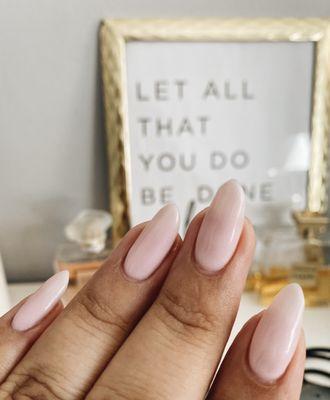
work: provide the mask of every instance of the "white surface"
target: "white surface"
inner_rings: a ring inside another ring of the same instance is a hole
[[[98,45],[97,32],[101,18],[168,17],[218,16],[223,17],[254,16],[285,17],[330,16],[330,0],[238,0],[230,1],[208,0],[120,0],[72,0],[68,1],[48,0],[0,0],[0,167],[1,197],[0,218],[1,224],[0,243],[9,279],[18,281],[43,279],[51,274],[53,257],[56,244],[61,241],[63,226],[83,208],[107,207],[106,195],[107,187],[103,121],[98,62]]]
[[[308,308],[305,310],[304,321],[304,328],[306,339],[306,343],[308,347],[314,346],[323,347],[330,347],[330,307],[316,307],[314,308]],[[256,295],[249,293],[244,293],[236,321],[232,333],[230,341],[231,342],[241,328],[248,319],[260,311],[262,307],[258,305]],[[12,305],[14,305],[22,299],[36,290],[40,285],[40,283],[32,283],[28,284],[13,284],[9,285],[9,291]]]
[[[9,301],[7,285],[6,277],[4,271],[4,269],[2,261],[1,254],[0,255],[0,315],[2,315],[9,307]]]
[[[133,42],[126,44],[127,86],[131,175],[131,204],[132,226],[149,219],[164,203],[173,202],[179,206],[182,226],[191,200],[195,202],[195,213],[208,206],[220,184],[231,178],[237,179],[246,190],[248,210],[247,214],[255,225],[264,223],[257,210],[270,202],[289,202],[293,195],[301,197],[299,208],[304,208],[307,179],[306,173],[299,174],[290,180],[285,180],[283,167],[302,133],[309,137],[310,124],[314,55],[314,44],[305,42],[301,43],[282,42],[278,43],[168,42]],[[184,233],[183,225],[180,233]]]

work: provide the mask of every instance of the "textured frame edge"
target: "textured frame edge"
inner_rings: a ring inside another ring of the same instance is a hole
[[[242,41],[246,42],[267,41],[287,41],[296,42],[307,41],[316,43],[315,77],[313,89],[313,103],[311,113],[312,137],[312,155],[307,192],[307,210],[314,212],[325,212],[327,205],[327,188],[326,181],[328,173],[327,168],[330,122],[330,19],[309,18],[305,19],[271,19],[267,18],[253,19],[215,19],[187,19],[103,20],[100,30],[100,47],[107,140],[107,149],[109,168],[110,207],[113,217],[113,243],[117,243],[130,227],[130,181],[128,119],[127,113],[125,48],[126,42],[139,40],[162,41]]]
[[[129,230],[129,206],[128,201],[129,197],[128,192],[129,184],[128,179],[127,152],[125,140],[126,122],[124,92],[124,64],[125,60],[124,53],[125,40],[115,29],[102,22],[99,34],[100,36],[100,52],[102,73],[103,89],[103,97],[105,112],[105,125],[107,137],[107,145],[108,171],[110,194],[110,209],[113,217],[112,238],[113,244],[116,244],[120,239]]]
[[[312,134],[311,164],[309,170],[308,197],[307,210],[311,212],[317,212],[326,213],[328,204],[327,179],[329,174],[328,170],[330,121],[330,26],[328,25],[323,38],[316,43],[316,49],[315,74],[313,92],[313,104],[311,116]]]

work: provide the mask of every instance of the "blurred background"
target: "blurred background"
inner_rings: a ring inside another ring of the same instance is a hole
[[[100,21],[109,18],[175,18],[186,17],[253,18],[257,17],[330,18],[330,0],[138,0],[0,0],[0,316],[24,297],[32,293],[57,269],[69,269],[71,284],[64,299],[65,304],[94,273],[111,251],[111,235],[105,235],[112,221],[109,211],[109,183],[102,91],[99,37]],[[200,72],[209,64],[204,76],[223,79],[214,60],[226,60],[228,75],[232,72],[231,59],[251,73],[252,80],[272,103],[262,102],[257,96],[257,116],[247,107],[241,109],[240,118],[226,112],[226,105],[219,111],[213,102],[213,115],[217,118],[209,150],[216,146],[230,154],[231,138],[236,145],[248,148],[255,161],[258,155],[266,167],[249,170],[249,178],[259,169],[263,175],[255,181],[273,180],[283,196],[272,202],[265,198],[266,207],[255,210],[264,225],[253,219],[257,235],[257,249],[230,341],[247,319],[267,305],[281,288],[291,281],[300,283],[304,291],[307,307],[304,318],[307,347],[330,348],[330,215],[328,210],[322,213],[292,213],[295,200],[305,200],[310,151],[310,115],[315,74],[315,51],[312,43],[281,43],[281,53],[269,53],[256,44],[255,54],[262,55],[263,61],[244,52],[242,43],[231,44],[232,53],[221,53],[226,46],[220,41],[212,61],[204,64],[205,44],[198,46],[200,53],[193,53],[187,46],[185,56],[179,43],[176,52],[177,63],[172,63],[173,53],[168,53],[168,63],[164,62],[166,46],[151,49],[129,43],[127,83],[129,109],[136,123],[145,111],[132,95],[134,84],[142,78],[151,85],[163,76],[170,81],[181,68],[183,78],[191,65],[198,69],[198,62],[188,64],[189,53],[201,62]],[[182,175],[177,184],[178,191],[189,197],[180,203],[188,214],[182,213],[185,227],[196,210],[196,197],[192,201],[184,185],[193,186],[198,182],[220,184],[218,177],[198,170],[199,175]],[[224,115],[234,124],[248,116],[245,132],[259,133],[258,140],[242,139],[243,135],[235,135],[230,125],[223,127]],[[149,143],[156,143],[155,154],[163,148],[157,141],[142,144],[141,136],[133,135],[132,159],[136,167],[138,153],[147,154]],[[201,103],[186,104],[186,110],[172,101],[172,114],[194,110],[198,117]],[[321,379],[326,369],[315,354],[309,354],[307,366],[321,370]],[[157,109],[152,101],[148,116],[166,116],[168,103]],[[156,175],[152,183],[156,189],[171,175]],[[174,155],[183,149],[192,150],[188,139],[181,147],[171,144]],[[149,70],[159,74],[153,77],[145,67],[148,54],[155,62]],[[321,83],[318,89],[325,104],[330,99]],[[145,181],[141,170],[134,168],[135,181]],[[146,208],[140,207],[133,210],[138,221]],[[322,389],[312,386],[313,396],[320,395]],[[319,148],[315,153],[319,158],[328,153]],[[130,125],[130,131],[141,133],[138,126]],[[212,107],[209,102],[203,104],[208,113]],[[269,163],[273,155],[278,165]],[[326,82],[327,71],[319,82]],[[201,149],[197,137],[196,153]],[[329,127],[324,120],[325,136]],[[231,135],[218,135],[220,130]],[[243,184],[247,197],[251,194]],[[104,61],[103,73],[108,67]],[[329,55],[323,59],[329,63]]]
[[[98,59],[98,32],[100,19],[107,18],[211,16],[228,17],[256,17],[260,16],[279,17],[324,17],[330,15],[330,4],[328,0],[234,0],[226,1],[212,0],[168,1],[135,0],[70,0],[66,1],[46,0],[0,0],[0,248],[8,280],[12,282],[42,280],[51,274],[55,248],[62,239],[64,225],[85,208],[108,209],[107,164],[105,150],[100,71]]]

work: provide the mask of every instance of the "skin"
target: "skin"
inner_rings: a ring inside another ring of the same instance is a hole
[[[195,261],[194,250],[197,234],[204,216],[203,211],[192,221],[183,243],[179,237],[157,270],[146,280],[138,282],[127,277],[123,271],[123,264],[126,254],[143,229],[143,225],[137,226],[128,233],[101,269],[64,310],[59,305],[37,326],[26,332],[14,332],[10,324],[17,307],[0,319],[1,342],[0,347],[0,399],[30,399],[69,400],[74,399],[149,400],[196,400],[206,398],[212,400],[299,400],[304,364],[305,347],[303,337],[299,341],[296,351],[284,375],[275,382],[265,384],[253,375],[247,361],[250,341],[261,314],[249,320],[237,337],[219,368],[219,363],[230,333],[237,311],[254,250],[254,233],[251,224],[246,220],[235,254],[224,268],[215,274],[206,274]]]

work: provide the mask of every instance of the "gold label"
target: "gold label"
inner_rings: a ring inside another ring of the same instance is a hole
[[[317,265],[312,263],[296,263],[292,265],[291,274],[291,281],[293,281],[299,284],[304,288],[311,288],[316,287],[317,283]]]

